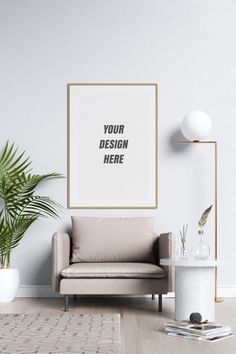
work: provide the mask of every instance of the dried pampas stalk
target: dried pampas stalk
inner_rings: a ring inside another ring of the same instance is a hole
[[[203,227],[206,223],[210,212],[213,206],[212,204],[211,206],[204,211],[198,223],[199,227],[202,229]]]

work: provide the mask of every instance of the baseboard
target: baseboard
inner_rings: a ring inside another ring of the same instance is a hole
[[[233,298],[236,297],[236,287],[218,287],[217,292],[217,297],[229,298]],[[174,292],[170,292],[166,295],[163,296],[170,298],[175,296]]]
[[[217,290],[217,296],[220,297],[226,298],[229,297],[229,298],[232,297],[236,297],[236,287],[219,287]]]
[[[53,292],[51,286],[49,285],[21,285],[18,291],[17,296],[18,297],[60,297],[60,295],[56,293]],[[236,287],[219,287],[218,290],[217,296],[226,298],[229,297],[236,297]],[[171,292],[164,296],[170,298],[174,297],[174,292]]]
[[[61,296],[57,293],[54,293],[50,285],[21,285],[17,293],[17,297],[57,297]]]

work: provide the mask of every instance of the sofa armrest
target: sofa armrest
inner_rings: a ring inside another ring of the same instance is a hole
[[[160,265],[160,259],[163,258],[168,258],[170,259],[174,258],[174,239],[172,233],[162,233],[158,238],[158,265]],[[174,267],[164,266],[160,266],[167,272],[168,276],[168,290],[169,292],[174,291]]]
[[[52,242],[52,287],[53,291],[58,292],[60,289],[60,274],[63,269],[69,265],[70,251],[70,238],[68,234],[66,233],[56,233],[53,235]]]

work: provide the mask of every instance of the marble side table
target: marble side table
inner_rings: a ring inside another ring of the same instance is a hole
[[[188,260],[184,260],[160,259],[160,265],[167,266],[175,266],[175,320],[188,320],[191,313],[194,312],[199,312],[202,316],[202,320],[214,321],[215,317],[215,268],[223,263],[215,260],[196,260],[192,259]]]

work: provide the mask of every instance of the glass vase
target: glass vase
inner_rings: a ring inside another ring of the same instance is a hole
[[[192,248],[192,253],[193,257],[197,260],[205,260],[209,257],[210,253],[210,247],[207,242],[204,235],[202,230],[199,230],[198,235],[198,239],[196,243]]]

